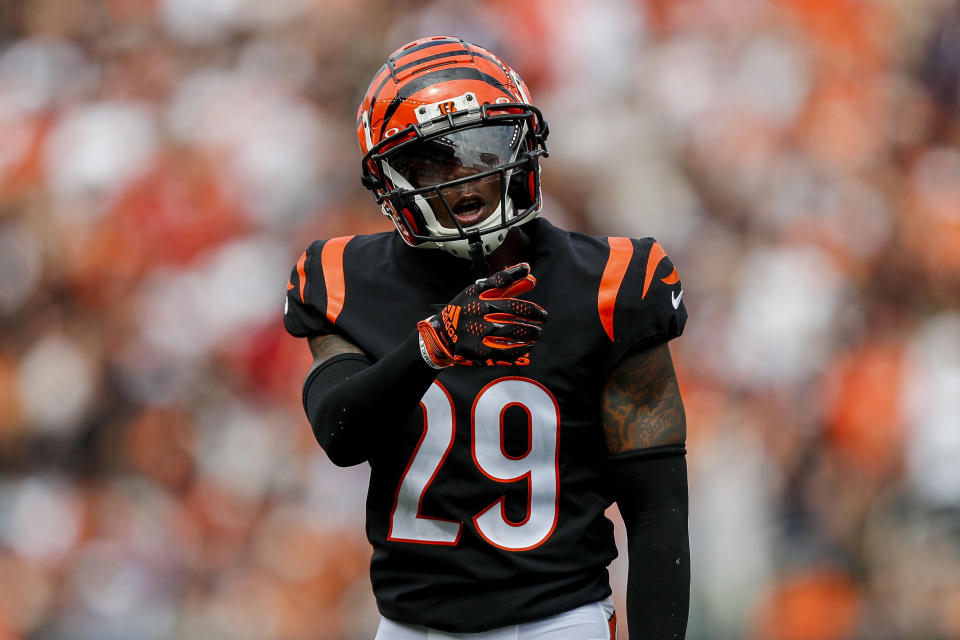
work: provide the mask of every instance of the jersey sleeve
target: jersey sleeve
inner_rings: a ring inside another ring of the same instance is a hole
[[[284,314],[284,326],[291,335],[301,337],[337,333],[336,320],[343,307],[344,291],[343,251],[352,236],[313,242],[301,255],[292,270],[287,286]]]
[[[676,268],[659,242],[652,238],[633,239],[612,237],[608,239],[610,252],[603,275],[598,299],[601,319],[604,330],[620,354],[642,350],[673,339],[682,333],[687,317],[687,312],[682,299],[683,289]]]

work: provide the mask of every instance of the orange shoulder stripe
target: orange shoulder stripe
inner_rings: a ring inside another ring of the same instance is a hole
[[[305,263],[307,256],[307,254],[305,250],[298,260],[296,265],[299,283],[299,293],[301,298],[301,302],[305,303],[305,299],[304,295],[306,282]]]
[[[614,340],[613,327],[613,321],[617,295],[625,277],[633,252],[633,243],[629,238],[617,237],[608,237],[610,251],[601,280],[598,296],[598,307],[601,323],[610,340]]]
[[[329,239],[324,245],[321,254],[321,263],[325,281],[327,302],[326,309],[326,318],[334,325],[343,308],[345,300],[345,281],[343,267],[343,256],[346,245],[355,236],[351,235]]]
[[[654,275],[659,264],[667,255],[665,251],[662,247],[659,242],[655,242],[651,247],[647,260],[644,284],[641,299],[645,298]],[[675,277],[676,273],[672,273],[663,279],[665,283]],[[678,278],[672,282],[677,282]]]

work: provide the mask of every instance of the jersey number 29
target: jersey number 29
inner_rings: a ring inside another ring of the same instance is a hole
[[[495,501],[472,518],[478,534],[492,545],[509,551],[523,551],[539,546],[552,534],[557,522],[559,485],[558,459],[559,413],[557,402],[551,393],[539,384],[527,378],[500,378],[485,386],[474,402],[472,410],[472,455],[477,468],[488,478],[501,483],[528,482],[527,518],[517,523],[506,518],[505,497]],[[435,381],[420,401],[424,417],[424,432],[400,481],[391,515],[388,540],[441,545],[457,545],[462,529],[462,522],[421,515],[420,508],[424,496],[454,443],[455,432],[453,399],[442,385]],[[523,455],[513,456],[507,453],[503,445],[504,414],[510,407],[519,407],[527,413],[528,449]]]

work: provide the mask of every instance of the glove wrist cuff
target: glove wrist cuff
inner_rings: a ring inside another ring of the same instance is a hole
[[[419,346],[421,356],[426,364],[431,367],[438,370],[444,369],[453,365],[454,361],[453,355],[449,351],[443,344],[429,320],[422,320],[417,325],[419,336]]]

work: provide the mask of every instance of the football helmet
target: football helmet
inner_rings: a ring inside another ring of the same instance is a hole
[[[384,214],[390,218],[408,245],[424,248],[441,248],[458,257],[478,259],[499,247],[510,228],[535,217],[542,206],[539,158],[548,155],[545,142],[549,129],[540,111],[532,105],[528,89],[519,76],[489,50],[456,37],[438,36],[415,40],[392,53],[373,79],[357,112],[357,134],[362,153],[362,184],[372,191]]]

